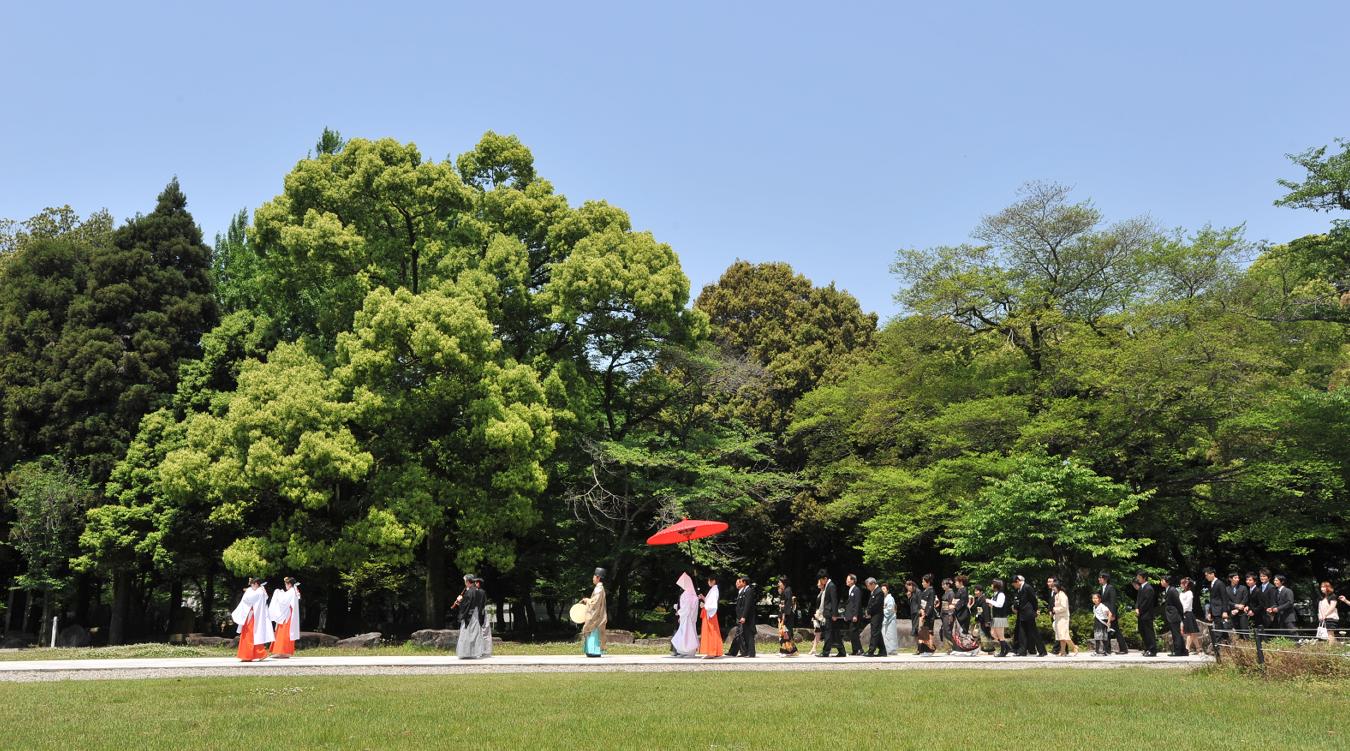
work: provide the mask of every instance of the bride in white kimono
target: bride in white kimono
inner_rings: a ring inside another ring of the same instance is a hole
[[[700,640],[698,632],[699,608],[698,596],[691,578],[688,573],[682,573],[676,584],[683,590],[677,607],[678,619],[678,628],[672,639],[672,648],[676,657],[697,657]]]

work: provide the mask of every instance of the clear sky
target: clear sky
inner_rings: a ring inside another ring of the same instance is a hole
[[[1064,181],[1114,219],[1148,213],[1164,226],[1247,223],[1249,238],[1281,241],[1327,227],[1328,215],[1272,207],[1278,177],[1297,177],[1282,155],[1350,135],[1350,85],[1345,76],[1350,2],[1301,2],[567,3],[185,2],[6,2],[0,10],[0,217],[24,218],[49,205],[70,204],[83,214],[105,206],[119,218],[152,208],[156,193],[176,174],[209,238],[241,207],[254,207],[281,191],[281,179],[328,125],[347,135],[414,141],[430,159],[467,151],[485,129],[517,134],[535,152],[538,170],[573,201],[601,197],[630,211],[635,224],[675,247],[697,293],[734,259],[785,260],[818,283],[834,281],[884,317],[897,312],[888,267],[896,248],[962,242],[981,217],[1010,203],[1019,184],[1034,179]]]

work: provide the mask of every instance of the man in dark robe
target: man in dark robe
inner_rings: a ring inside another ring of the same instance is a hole
[[[885,597],[876,579],[869,577],[865,583],[870,595],[866,610],[870,627],[869,646],[865,656],[872,657],[877,656],[886,657],[887,653],[884,642],[882,627],[884,612]]]

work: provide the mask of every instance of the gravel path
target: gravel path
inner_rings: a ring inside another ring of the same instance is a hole
[[[461,662],[452,656],[322,657],[243,663],[226,658],[92,659],[0,662],[0,681],[21,682],[75,680],[111,680],[196,677],[356,675],[466,675],[500,673],[578,672],[802,671],[945,669],[1008,670],[1039,668],[1070,669],[1108,669],[1133,666],[1163,669],[1192,669],[1212,662],[1209,657],[1169,658],[1134,655],[1099,657],[1090,656],[998,659],[990,657],[935,656],[923,657],[907,655],[885,658],[818,658],[807,656],[788,660],[772,654],[753,659],[727,658],[712,660],[643,656],[612,656],[596,659],[571,656],[499,657]]]

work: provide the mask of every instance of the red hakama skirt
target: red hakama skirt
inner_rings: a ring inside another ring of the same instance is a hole
[[[721,657],[723,653],[723,643],[719,624],[716,618],[709,618],[705,609],[700,607],[700,617],[702,625],[698,654],[711,657]]]
[[[268,656],[266,645],[255,645],[253,641],[254,627],[254,618],[251,614],[247,619],[239,638],[238,655],[239,659],[246,662],[264,659]]]
[[[271,647],[271,653],[275,656],[293,656],[295,652],[295,643],[290,636],[291,622],[289,619],[286,621],[277,625],[275,632],[275,639]]]

